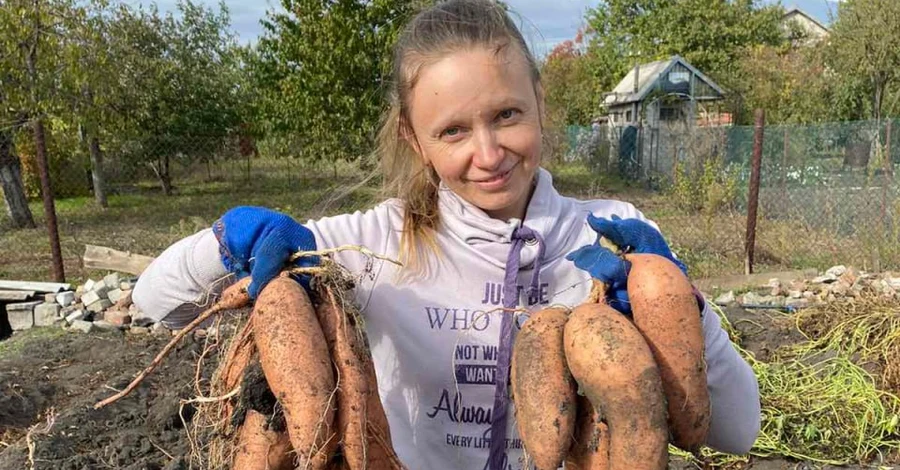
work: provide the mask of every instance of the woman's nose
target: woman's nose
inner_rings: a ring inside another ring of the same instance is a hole
[[[495,130],[491,128],[483,128],[475,132],[476,147],[473,162],[477,167],[489,170],[493,170],[499,167],[504,157],[502,147],[500,146],[498,136]]]

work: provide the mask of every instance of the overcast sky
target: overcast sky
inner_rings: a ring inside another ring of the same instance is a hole
[[[583,23],[584,14],[587,9],[597,4],[598,0],[506,0],[512,9],[520,18],[523,32],[529,40],[536,55],[543,56],[555,45],[564,40],[573,38],[577,30]],[[242,42],[253,41],[261,32],[260,19],[264,17],[267,9],[280,5],[279,0],[224,0],[230,13],[233,28],[239,35]],[[784,7],[799,7],[826,24],[836,12],[837,0],[780,0]],[[162,12],[175,8],[175,0],[156,0]],[[133,5],[151,3],[147,0],[128,0]],[[214,6],[218,4],[218,0],[199,0]],[[777,3],[779,0],[762,0],[767,3]]]

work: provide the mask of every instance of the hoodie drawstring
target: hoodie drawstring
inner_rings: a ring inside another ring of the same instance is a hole
[[[498,350],[494,402],[492,412],[490,452],[488,466],[489,470],[500,470],[506,467],[506,440],[508,405],[509,400],[508,389],[511,356],[514,337],[514,317],[519,298],[517,284],[521,250],[526,242],[538,242],[538,253],[533,265],[533,273],[529,290],[530,296],[539,291],[539,277],[545,249],[545,244],[540,234],[523,225],[512,232],[512,246],[506,263],[503,287],[503,311],[501,323],[501,330]]]

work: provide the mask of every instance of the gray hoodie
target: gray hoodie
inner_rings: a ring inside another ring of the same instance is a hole
[[[356,300],[362,310],[378,377],[379,393],[387,414],[396,451],[409,469],[486,469],[492,434],[506,436],[496,442],[494,456],[500,451],[503,463],[492,468],[525,469],[523,447],[515,427],[515,416],[497,377],[505,384],[502,364],[508,359],[509,336],[501,341],[501,328],[523,323],[531,313],[552,305],[577,306],[587,298],[591,284],[590,276],[565,259],[566,254],[596,240],[596,234],[586,223],[586,215],[647,219],[631,204],[610,200],[580,201],[558,195],[549,173],[541,169],[524,221],[493,219],[443,186],[439,192],[441,224],[436,239],[440,252],[424,275],[401,279],[397,267],[390,263],[370,260],[356,251],[341,252],[336,259],[357,277]],[[204,302],[204,293],[215,291],[214,282],[228,274],[219,259],[218,244],[211,230],[205,230],[173,244],[141,275],[133,294],[134,303],[147,315],[176,327],[198,313]],[[702,311],[708,384],[712,413],[708,445],[723,452],[746,453],[755,441],[761,423],[758,384],[751,368],[737,353],[715,313],[707,307]],[[320,249],[349,244],[364,246],[398,260],[403,216],[402,202],[390,199],[367,211],[308,221]],[[518,245],[518,264],[513,255],[514,232],[524,225],[537,235]],[[518,308],[513,314],[502,311],[505,302]],[[498,416],[493,410],[498,406],[504,411]]]

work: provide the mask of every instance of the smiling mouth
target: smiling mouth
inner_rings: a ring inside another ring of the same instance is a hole
[[[473,182],[481,184],[486,184],[495,183],[503,180],[515,169],[517,165],[514,166],[507,170],[503,172],[489,178],[485,179],[477,180],[473,180]]]

